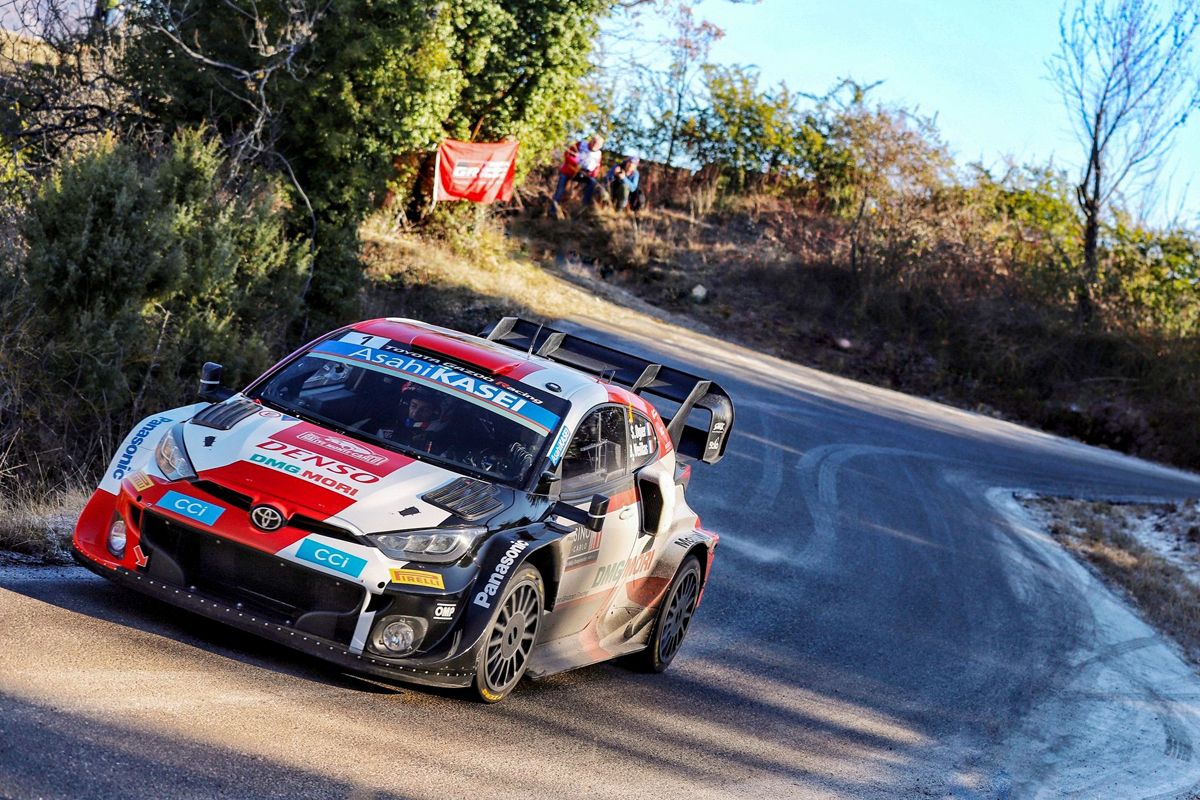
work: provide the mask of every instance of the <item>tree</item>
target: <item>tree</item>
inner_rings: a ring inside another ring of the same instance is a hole
[[[596,128],[609,132],[609,144],[624,152],[635,152],[673,167],[681,152],[683,127],[697,108],[695,81],[702,74],[712,45],[723,37],[723,31],[711,22],[697,17],[689,0],[663,0],[652,2],[624,4],[623,25],[612,25],[605,33],[599,49],[598,87],[601,99],[594,120]],[[657,11],[667,28],[667,33],[647,39],[639,27],[639,11]]]
[[[779,178],[782,172],[796,164],[803,138],[799,135],[794,95],[783,83],[773,91],[759,90],[757,72],[741,66],[719,67],[709,65],[705,69],[706,104],[686,120],[680,135],[698,165],[716,165],[737,191],[745,190],[751,177],[760,180],[769,174]]]
[[[589,66],[590,43],[612,0],[583,0],[569,4],[539,0],[338,0],[233,0],[197,4],[189,0],[146,0],[136,5],[128,75],[141,89],[148,115],[167,127],[210,124],[234,150],[288,176],[301,196],[295,227],[316,242],[317,258],[308,303],[333,318],[346,315],[355,300],[359,273],[357,227],[388,182],[402,204],[419,195],[419,169],[393,174],[396,156],[429,153],[445,135],[463,139],[517,137],[523,142],[522,165],[530,164],[565,136],[585,97],[579,83]]]
[[[1200,25],[1200,9],[1196,0],[1173,0],[1164,14],[1153,0],[1073,0],[1060,11],[1060,49],[1048,65],[1069,112],[1085,156],[1075,197],[1084,218],[1083,257],[1076,300],[1080,321],[1088,324],[1094,316],[1094,296],[1099,280],[1099,228],[1112,198],[1125,183],[1150,179],[1169,149],[1177,130],[1200,103],[1200,82],[1194,57],[1195,36]]]

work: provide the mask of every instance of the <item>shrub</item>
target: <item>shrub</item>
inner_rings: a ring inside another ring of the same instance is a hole
[[[235,382],[259,371],[279,349],[299,306],[299,296],[312,259],[306,242],[287,239],[280,211],[283,197],[277,186],[253,176],[237,176],[229,168],[217,144],[201,131],[178,132],[164,152],[150,156],[108,138],[44,183],[30,201],[20,227],[28,250],[22,264],[0,276],[17,301],[8,313],[5,393],[0,410],[0,433],[8,440],[25,431],[15,448],[25,462],[38,453],[63,447],[75,462],[92,467],[130,423],[150,409],[183,403],[206,357],[224,362]]]

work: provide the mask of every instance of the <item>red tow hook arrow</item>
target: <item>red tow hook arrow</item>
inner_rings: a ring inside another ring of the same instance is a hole
[[[148,561],[148,556],[146,556],[139,545],[135,545],[133,552],[134,552],[136,563],[139,568],[147,566]]]

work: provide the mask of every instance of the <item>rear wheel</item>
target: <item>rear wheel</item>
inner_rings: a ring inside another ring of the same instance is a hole
[[[699,599],[701,587],[701,570],[699,560],[693,555],[688,555],[682,563],[667,591],[655,619],[653,632],[646,649],[632,657],[632,665],[645,671],[659,673],[665,671],[681,648]]]
[[[544,590],[540,573],[532,565],[524,564],[514,573],[504,593],[497,604],[478,654],[475,678],[472,687],[480,699],[488,703],[499,702],[516,687],[528,667],[529,658],[537,637],[544,605]]]

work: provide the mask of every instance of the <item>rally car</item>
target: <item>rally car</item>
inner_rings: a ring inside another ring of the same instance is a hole
[[[409,320],[375,319],[333,331],[291,355],[237,394],[221,387],[220,365],[206,363],[200,383],[203,402],[149,416],[126,437],[77,523],[72,546],[80,563],[117,583],[361,672],[428,685],[469,688],[486,703],[503,699],[525,675],[535,678],[621,656],[646,670],[663,671],[678,653],[712,567],[718,535],[705,530],[684,497],[693,462],[715,464],[723,457],[735,418],[732,400],[716,383],[559,331],[507,316],[478,337]]]

